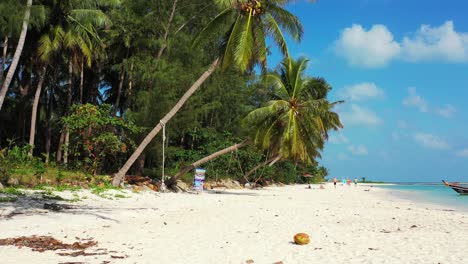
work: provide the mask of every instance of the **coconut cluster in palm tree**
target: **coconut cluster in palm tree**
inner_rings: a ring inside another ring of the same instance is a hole
[[[224,10],[219,14],[199,33],[195,39],[194,44],[198,44],[201,40],[212,40],[221,43],[220,55],[221,55],[223,69],[234,64],[237,68],[243,72],[251,70],[257,65],[266,71],[268,48],[266,42],[266,38],[271,38],[280,49],[285,56],[289,56],[284,33],[288,34],[294,39],[299,41],[303,33],[303,28],[298,18],[283,7],[289,1],[281,0],[221,0],[217,2]],[[223,35],[217,35],[214,33],[222,31],[227,33]]]
[[[242,11],[243,12],[247,15],[251,15],[250,14],[254,17],[260,16],[263,12],[263,10],[261,2],[256,0],[252,0],[254,1],[249,1],[246,3],[238,3],[237,6],[238,10]]]

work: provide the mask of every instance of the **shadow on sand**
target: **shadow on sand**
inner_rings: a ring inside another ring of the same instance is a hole
[[[250,192],[235,192],[223,190],[205,190],[202,192],[210,194],[232,195],[250,196],[262,196],[261,194]]]
[[[60,200],[58,195],[55,199],[44,198],[36,193],[25,193],[21,195],[12,195],[0,194],[0,200],[4,200],[0,204],[0,221],[5,220],[10,220],[19,215],[25,216],[46,214],[51,216],[55,214],[87,215],[114,222],[119,224],[118,220],[108,217],[109,213],[118,211],[139,210],[151,210],[155,211],[159,208],[130,208],[114,207],[116,208],[108,207],[92,207],[84,205],[75,204],[69,200],[64,199]]]

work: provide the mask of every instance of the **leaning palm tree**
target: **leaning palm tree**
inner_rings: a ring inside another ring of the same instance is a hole
[[[289,34],[296,40],[301,40],[303,29],[297,17],[283,7],[290,0],[218,0],[216,1],[223,10],[195,37],[194,44],[207,39],[214,39],[214,43],[220,43],[219,55],[210,66],[189,89],[169,112],[161,120],[143,140],[121,169],[114,175],[113,182],[114,187],[120,185],[129,169],[160,130],[179,110],[189,98],[214,71],[220,64],[224,68],[232,65],[243,72],[249,71],[258,65],[262,70],[266,70],[267,52],[266,38],[271,37],[276,45],[278,45],[283,54],[289,55],[283,31]],[[222,31],[227,32],[219,37],[216,33]]]
[[[307,59],[301,58],[295,61],[286,57],[277,72],[266,75],[266,81],[270,89],[272,100],[268,102],[266,106],[256,109],[249,113],[244,120],[244,124],[250,132],[250,138],[244,141],[214,153],[187,166],[167,181],[167,185],[175,184],[178,178],[197,166],[212,160],[222,155],[253,143],[260,149],[268,153],[266,160],[248,172],[244,177],[246,178],[260,167],[274,163],[281,159],[287,159],[305,163],[313,163],[314,159],[320,156],[320,151],[324,148],[324,143],[328,138],[328,131],[338,129],[342,127],[338,114],[333,111],[333,107],[342,101],[331,103],[326,98],[331,87],[324,79],[307,77],[304,72],[307,66]]]

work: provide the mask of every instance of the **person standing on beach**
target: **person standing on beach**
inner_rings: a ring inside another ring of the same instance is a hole
[[[358,180],[355,176],[354,181],[355,187],[357,187]]]
[[[336,177],[333,178],[334,187],[336,190],[337,178]]]

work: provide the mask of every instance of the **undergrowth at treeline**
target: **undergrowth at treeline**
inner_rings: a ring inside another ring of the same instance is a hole
[[[111,177],[104,175],[94,175],[80,171],[73,170],[50,163],[47,166],[46,162],[37,157],[28,156],[29,146],[20,147],[16,145],[5,149],[0,150],[0,183],[6,188],[0,189],[0,193],[15,196],[22,196],[26,194],[17,188],[30,188],[33,190],[42,191],[42,198],[52,200],[63,200],[60,196],[53,194],[53,191],[76,191],[84,188],[89,189],[96,195],[101,195],[106,191],[112,189],[118,189],[110,185]],[[17,198],[8,196],[9,197],[1,197],[0,202],[6,202],[13,201]]]
[[[57,165],[50,161],[46,157],[42,158],[29,156],[30,147],[26,145],[22,147],[15,144],[11,141],[9,147],[0,150],[0,182],[4,186],[30,188],[37,190],[46,190],[63,191],[67,190],[74,191],[84,188],[92,190],[94,194],[99,195],[107,190],[116,188],[111,185],[111,177],[107,175],[96,175],[85,169],[80,170],[76,167],[70,166]],[[238,180],[242,178],[247,169],[245,165],[257,164],[262,161],[262,155],[247,148],[230,155],[226,155],[205,165],[208,171],[207,180],[214,181],[227,178]],[[249,180],[254,181],[258,179],[288,183],[305,183],[306,179],[299,176],[304,172],[314,172],[325,176],[313,178],[312,183],[322,181],[327,174],[326,168],[319,167],[300,168],[289,162],[279,162],[273,167],[266,166],[251,176]],[[182,150],[169,148],[167,158],[180,161],[195,160],[202,156],[204,152],[209,153],[233,143],[217,139],[208,132],[199,133],[198,138],[206,143],[206,149],[200,150]],[[145,171],[145,175],[158,179],[160,175],[158,171]],[[193,182],[193,174],[187,174],[181,179],[188,183]],[[176,173],[178,168],[168,168],[169,173]],[[13,189],[7,188],[7,192],[14,192]],[[225,138],[231,138],[227,134]],[[234,142],[235,138],[229,139]],[[93,172],[97,171],[93,167]]]

